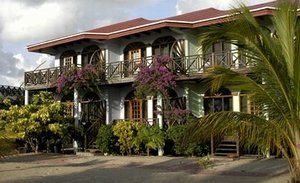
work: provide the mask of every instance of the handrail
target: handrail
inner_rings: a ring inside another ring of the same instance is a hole
[[[179,57],[173,57],[166,65],[167,68],[174,73],[179,76],[191,76],[201,74],[210,67],[218,65],[236,70],[245,68],[250,67],[249,58],[237,50],[232,50],[228,51],[214,53],[204,54],[198,54]],[[137,75],[141,65],[145,65],[150,66],[156,58],[155,56],[150,56],[134,59],[129,59],[122,61],[115,62],[111,62],[96,67],[99,73],[101,72],[101,79],[108,80],[106,81],[120,79],[133,78]],[[56,81],[59,76],[69,68],[68,66],[59,66],[61,67],[56,67],[25,72],[25,86],[48,85]],[[80,65],[73,65],[76,67],[80,67]]]

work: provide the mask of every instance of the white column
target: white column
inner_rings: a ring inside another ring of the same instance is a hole
[[[106,107],[106,124],[109,124],[110,122],[110,110],[109,97],[108,90],[105,95]]]
[[[150,65],[150,61],[152,60],[148,60],[152,57],[152,46],[150,45],[149,44],[146,48],[146,53],[147,61],[147,65]]]
[[[148,121],[150,125],[153,125],[153,121],[154,123],[153,118],[153,96],[148,96],[147,99],[147,113]]]
[[[60,59],[58,58],[56,58],[54,62],[54,67],[59,67],[60,65]]]
[[[190,88],[186,87],[184,89],[184,96],[186,99],[186,109],[189,110],[190,109],[189,100],[189,89]]]
[[[107,65],[109,62],[109,50],[107,49],[103,50],[105,51],[105,61]]]
[[[237,112],[241,112],[240,99],[240,92],[232,92],[233,98],[233,111]],[[239,152],[239,142],[238,138],[236,142],[237,144],[237,155],[238,157],[240,153]]]
[[[74,113],[75,125],[76,129],[79,125],[79,116],[80,118],[79,109],[79,95],[77,90],[74,90]]]
[[[124,54],[123,52],[120,56],[120,60],[118,61],[124,61]]]
[[[77,58],[77,65],[80,66],[82,65],[82,57],[81,53],[78,53]]]
[[[163,104],[162,95],[160,94],[158,94],[157,99],[157,109],[158,113],[157,116],[158,120],[158,124],[161,130],[163,127],[163,119],[162,110]]]
[[[204,102],[204,100],[205,94],[200,94],[199,100],[200,108],[199,107],[200,112],[199,113],[199,117],[203,117],[205,113]]]
[[[27,90],[25,90],[25,102],[24,100],[26,106],[27,105],[29,104],[29,91]]]
[[[234,69],[239,69],[239,61],[238,57],[239,59],[238,51],[238,47],[236,45],[232,44],[231,45],[232,58],[233,60],[231,61],[235,61],[234,65]]]
[[[240,103],[240,92],[232,92],[233,98],[233,111],[238,112],[240,112],[241,108]]]
[[[161,130],[163,127],[163,117],[161,113],[162,111],[162,103],[163,105],[162,95],[160,94],[158,94],[157,99],[157,109],[158,113],[157,115],[159,127]],[[158,149],[158,156],[163,156],[163,149]]]
[[[184,48],[185,56],[189,56],[189,43],[187,39],[185,39],[184,42]],[[190,63],[187,63],[190,61],[188,59],[184,59],[185,61],[184,66],[184,70],[188,70],[187,69]],[[185,72],[190,72],[188,71],[187,71]]]
[[[188,56],[189,54],[189,45],[188,47],[189,43],[187,39],[185,39],[184,42],[184,48],[185,56]]]
[[[121,120],[125,120],[125,97],[122,97],[120,101],[120,118]]]

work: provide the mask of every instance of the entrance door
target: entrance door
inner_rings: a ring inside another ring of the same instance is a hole
[[[104,100],[95,100],[93,101],[83,101],[81,104],[81,110],[82,108],[81,117],[81,121],[83,125],[84,129],[84,142],[85,148],[88,148],[95,142],[100,126],[106,124],[106,101]]]

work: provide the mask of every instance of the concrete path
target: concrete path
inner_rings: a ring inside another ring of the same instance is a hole
[[[228,182],[232,183],[239,182],[287,182],[289,176],[286,162],[282,159],[259,160],[251,159],[242,159],[234,161],[226,158],[213,158],[213,166],[206,169],[201,168],[197,162],[198,158],[166,157],[124,157],[116,156],[81,157],[70,155],[24,155],[6,159],[0,161],[0,183],[27,183],[32,182],[36,183],[40,182],[47,183],[64,183],[62,182],[83,183],[97,182],[106,183],[134,183],[149,182],[161,183],[212,182]]]

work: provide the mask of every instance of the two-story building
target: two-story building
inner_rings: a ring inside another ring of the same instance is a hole
[[[215,43],[210,50],[204,53],[198,37],[206,28],[213,25],[229,22],[230,11],[224,11],[210,8],[202,10],[158,20],[150,20],[139,18],[59,38],[42,42],[28,46],[28,51],[49,54],[55,56],[55,68],[50,68],[25,72],[25,103],[29,104],[32,93],[41,90],[57,91],[53,84],[66,67],[75,66],[84,66],[88,64],[104,64],[106,84],[101,85],[102,94],[80,91],[75,91],[71,94],[64,96],[57,94],[58,101],[72,101],[74,105],[75,125],[90,123],[104,123],[108,124],[115,120],[125,119],[136,120],[143,122],[163,124],[163,116],[155,113],[156,105],[162,104],[162,99],[158,97],[148,97],[143,100],[135,99],[132,85],[139,68],[140,63],[144,62],[151,63],[153,58],[160,55],[167,55],[171,57],[169,67],[177,76],[177,88],[170,93],[171,99],[179,106],[190,110],[194,116],[201,117],[206,113],[224,110],[243,111],[251,111],[252,107],[240,91],[230,91],[224,88],[219,94],[213,95],[203,92],[199,83],[205,70],[212,66],[218,65],[245,72],[248,66],[246,61],[239,53],[235,46],[222,43]],[[271,16],[275,7],[276,3],[272,2],[249,7],[254,16],[263,24],[265,16]]]

